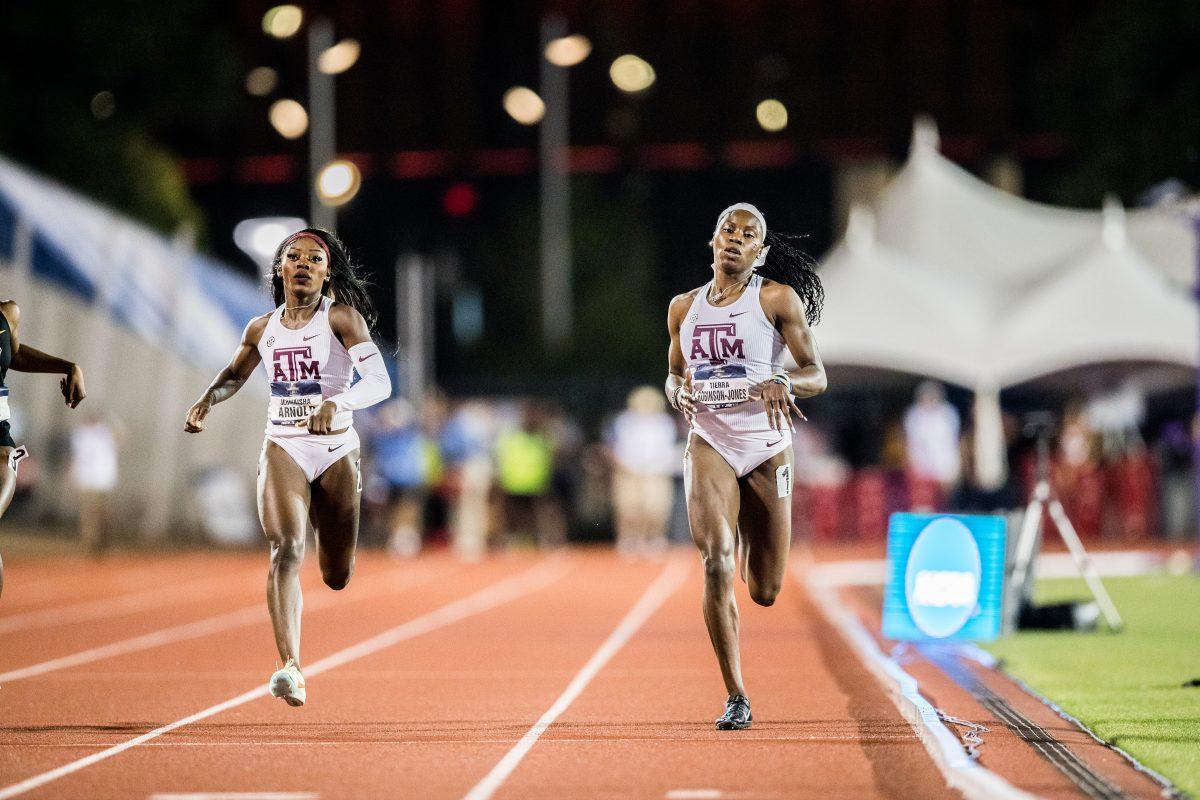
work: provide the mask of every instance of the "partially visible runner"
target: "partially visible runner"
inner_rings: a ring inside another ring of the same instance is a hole
[[[26,447],[16,445],[10,433],[9,389],[5,385],[6,373],[10,370],[33,373],[54,373],[64,375],[59,384],[67,406],[76,408],[86,395],[82,370],[77,364],[39,351],[27,344],[21,344],[19,336],[21,312],[14,300],[0,301],[0,519],[4,515],[13,498],[19,461],[27,455]],[[0,560],[0,595],[3,590],[3,564]]]
[[[684,464],[689,524],[704,565],[703,613],[728,694],[724,715],[715,722],[718,729],[744,729],[752,725],[752,714],[742,679],[738,638],[739,618],[733,591],[735,558],[740,559],[740,574],[756,604],[772,606],[782,585],[790,547],[792,474],[791,413],[805,420],[795,401],[824,392],[827,378],[809,326],[817,322],[825,295],[810,258],[783,236],[768,233],[764,215],[752,205],[739,203],[720,213],[712,240],[714,280],[671,301],[668,318],[670,345],[666,392],[672,406],[685,415],[691,428]],[[789,371],[783,367],[786,353],[798,365]]]
[[[323,581],[335,591],[346,587],[352,574],[359,523],[361,485],[358,436],[353,427],[352,411],[379,403],[391,394],[391,384],[382,355],[370,336],[377,317],[364,280],[357,275],[342,242],[327,230],[308,228],[285,239],[275,253],[270,281],[276,310],[251,320],[231,361],[188,412],[185,431],[199,433],[212,406],[235,395],[261,361],[266,365],[271,388],[265,439],[258,469],[258,510],[270,548],[267,601],[282,666],[270,678],[269,691],[292,706],[304,705],[307,693],[300,667],[301,594],[299,572],[304,557],[307,522],[313,523]],[[351,385],[352,371],[358,371],[361,380]]]

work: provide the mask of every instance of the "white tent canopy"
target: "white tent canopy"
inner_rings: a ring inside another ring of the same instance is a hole
[[[946,160],[937,151],[936,131],[918,125],[909,160],[871,208],[853,208],[845,238],[823,260],[822,277],[829,298],[817,335],[824,361],[831,366],[869,367],[932,376],[976,391],[978,474],[998,479],[1004,468],[979,461],[1001,458],[998,393],[1000,389],[1063,370],[1105,362],[1156,362],[1193,367],[1200,362],[1200,316],[1184,285],[1197,243],[1189,225],[1158,211],[1126,212],[1111,201],[1103,211],[1065,210],[1037,204],[998,191]],[[1171,253],[1168,263],[1152,262],[1145,253]]]
[[[908,161],[874,202],[878,240],[936,273],[1000,290],[1004,294],[1018,293],[1060,268],[1063,261],[1088,248],[1098,240],[1105,225],[1103,212],[1059,208],[1016,197],[991,186],[945,158],[938,150],[938,133],[929,121],[917,122]],[[1186,287],[1194,284],[1196,271],[1196,235],[1189,220],[1159,209],[1137,209],[1126,213],[1126,226],[1132,246],[1153,259],[1154,266],[1172,282]]]

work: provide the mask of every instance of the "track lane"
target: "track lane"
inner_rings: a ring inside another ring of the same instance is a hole
[[[740,581],[738,585],[744,675],[755,714],[754,728],[738,732],[716,731],[712,721],[723,711],[724,690],[699,610],[703,578],[697,569],[538,743],[495,796],[501,798],[595,797],[600,798],[687,796],[734,798],[938,798],[959,796],[947,788],[912,729],[809,602],[803,588],[789,581],[774,608],[754,606]]]
[[[319,791],[323,797],[375,797],[384,786],[392,796],[460,797],[520,738],[656,576],[660,567],[642,564],[614,576],[608,557],[569,555],[570,574],[537,593],[334,670],[309,682],[309,706],[293,710],[274,700],[258,700],[162,737],[157,747],[141,747],[62,779],[56,788],[66,794],[100,786],[111,797],[145,797],[155,792],[216,791]],[[396,610],[391,602],[330,627],[327,619],[305,627],[308,660],[396,620]],[[481,565],[472,581],[510,575],[529,560],[503,559]],[[135,720],[150,704],[126,711],[125,718]],[[469,588],[459,581],[459,597]],[[437,594],[453,593],[436,586]]]

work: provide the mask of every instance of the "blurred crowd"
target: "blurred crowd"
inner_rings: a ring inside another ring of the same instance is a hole
[[[615,540],[620,553],[651,558],[665,551],[673,515],[677,509],[685,427],[677,415],[667,413],[662,391],[644,386],[630,393],[627,408],[605,421],[597,437],[554,401],[538,399],[454,400],[433,394],[417,409],[405,399],[392,400],[357,422],[363,444],[363,540],[383,546],[398,556],[412,556],[429,544],[449,544],[462,558],[478,558],[491,548],[524,546],[555,547],[568,541]]]
[[[428,547],[450,547],[463,559],[478,559],[490,550],[517,547],[551,548],[569,542],[612,542],[623,556],[657,558],[670,542],[689,539],[683,494],[682,457],[688,429],[681,415],[668,410],[661,389],[644,385],[629,393],[625,407],[601,419],[575,417],[552,399],[450,398],[434,392],[418,407],[400,397],[355,416],[362,443],[362,542],[406,558]],[[1131,544],[1153,537],[1174,540],[1194,537],[1197,528],[1193,457],[1194,421],[1166,418],[1147,425],[1136,393],[1072,401],[1035,431],[1024,416],[1001,411],[1004,469],[998,480],[978,476],[972,413],[949,401],[944,386],[928,381],[919,385],[908,407],[877,424],[834,413],[795,428],[795,536],[816,541],[879,541],[886,535],[888,515],[901,510],[1005,512],[1024,506],[1037,479],[1036,436],[1049,437],[1051,480],[1081,538]],[[27,499],[42,470],[54,467],[69,475],[82,543],[96,553],[130,535],[113,516],[112,496],[120,477],[121,426],[92,411],[59,440],[61,457],[43,466],[33,459],[19,472],[19,500]],[[252,544],[260,538],[251,486],[227,469],[211,469],[195,477],[191,490],[203,539],[219,544]]]
[[[1197,526],[1193,458],[1194,420],[1168,419],[1146,424],[1144,403],[1135,391],[1121,391],[1105,397],[1069,400],[1059,414],[1020,415],[1001,411],[1003,435],[1003,471],[997,480],[982,480],[977,468],[974,420],[949,401],[943,386],[930,380],[919,385],[910,406],[881,426],[881,441],[853,466],[821,427],[803,425],[796,438],[796,483],[795,520],[798,534],[820,541],[877,539],[885,534],[888,515],[896,511],[1006,512],[1025,506],[1038,479],[1037,438],[1045,435],[1049,445],[1049,478],[1082,539],[1132,545],[1152,537],[1174,540],[1195,537]]]

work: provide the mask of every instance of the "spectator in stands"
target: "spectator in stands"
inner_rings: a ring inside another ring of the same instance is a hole
[[[944,386],[934,381],[924,381],[917,388],[914,402],[905,412],[904,425],[913,509],[932,509],[940,506],[945,496],[958,482],[961,465],[959,450],[960,416],[956,408],[946,400]]]
[[[118,434],[100,412],[91,412],[84,424],[75,428],[71,433],[70,446],[71,459],[70,472],[72,482],[80,494],[80,539],[86,549],[97,556],[108,548],[108,509],[111,495],[116,486],[118,477]]]
[[[618,415],[607,434],[613,467],[612,500],[615,516],[617,551],[624,556],[656,556],[665,552],[667,527],[673,499],[673,477],[682,462],[682,454],[673,417],[665,412],[665,402],[661,391],[645,385],[630,392],[626,410]]]
[[[489,496],[493,475],[493,467],[490,455],[492,446],[492,419],[488,406],[478,401],[467,401],[458,406],[451,414],[441,433],[439,447],[446,464],[450,503],[449,522],[452,543],[458,556],[466,560],[479,560],[486,551],[489,527]]]
[[[375,469],[388,487],[388,549],[397,556],[410,557],[417,555],[422,547],[425,507],[429,486],[436,481],[440,468],[440,462],[436,447],[420,426],[411,403],[398,397],[381,408],[378,428],[372,434],[370,444],[374,455]]]
[[[564,537],[562,518],[553,495],[554,443],[546,428],[545,414],[537,404],[527,401],[522,408],[520,424],[500,433],[494,445],[498,487],[501,497],[503,526],[510,543],[529,537],[542,546],[560,543]]]

